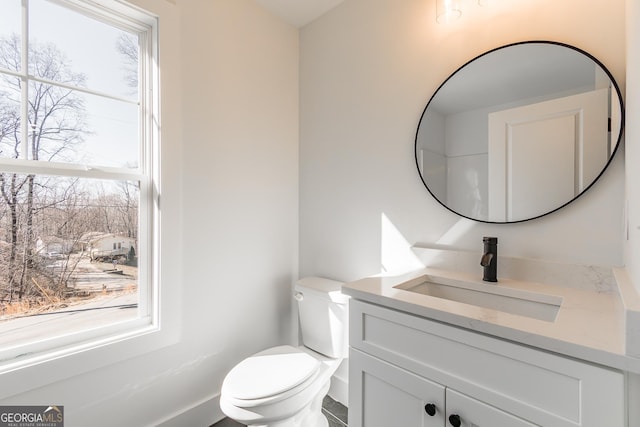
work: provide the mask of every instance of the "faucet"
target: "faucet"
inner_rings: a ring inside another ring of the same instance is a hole
[[[481,258],[480,264],[483,268],[483,280],[490,282],[497,282],[497,249],[498,237],[483,237],[484,248],[484,252]]]

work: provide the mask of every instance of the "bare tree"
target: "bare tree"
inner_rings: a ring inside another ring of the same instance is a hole
[[[2,105],[0,122],[12,132],[1,134],[0,145],[3,156],[18,158],[22,156],[23,137],[28,145],[29,157],[34,160],[72,160],[76,153],[75,146],[83,141],[86,125],[84,118],[85,105],[82,96],[67,86],[84,86],[86,81],[84,74],[73,72],[65,55],[53,44],[31,42],[29,46],[29,72],[36,78],[29,80],[28,95],[28,135],[22,135],[20,123],[20,99],[23,82],[21,78],[7,74],[2,74],[3,98],[9,100]],[[30,283],[29,270],[33,267],[35,242],[33,219],[38,208],[35,203],[38,177],[32,174],[25,175],[0,173],[0,192],[11,217],[9,234],[11,247],[8,263],[9,300],[22,297]],[[16,34],[0,40],[0,67],[16,72],[20,71],[21,58],[20,41]],[[51,85],[44,81],[55,81],[66,86]],[[23,237],[19,238],[20,231]]]
[[[118,207],[119,221],[122,225],[122,230],[126,233],[127,237],[137,238],[138,224],[138,213],[139,187],[131,182],[130,181],[120,182],[119,185],[120,193],[119,191],[120,200]]]
[[[80,247],[82,236],[91,229],[92,224],[86,222],[84,213],[90,196],[79,188],[78,179],[73,179],[65,186],[52,187],[52,191],[45,193],[49,200],[44,199],[40,202],[43,220],[56,229],[55,235],[64,236],[63,242],[69,248],[62,253],[63,258],[58,263],[58,272],[50,278],[53,285],[53,291],[58,295],[62,295],[76,268],[81,260],[81,256],[72,257],[70,249]]]
[[[124,78],[128,86],[136,90],[138,89],[138,73],[139,55],[138,38],[132,35],[122,32],[116,42],[116,48],[123,58],[123,68],[125,73]]]

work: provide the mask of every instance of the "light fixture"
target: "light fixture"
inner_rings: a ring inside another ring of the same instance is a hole
[[[457,19],[461,16],[462,12],[460,5],[460,0],[436,0],[436,21],[439,23],[446,23],[451,22]]]
[[[436,0],[436,21],[439,23],[448,23],[453,21],[461,17],[462,13],[461,3],[465,0]],[[492,0],[477,0],[477,4],[482,7],[489,6]]]

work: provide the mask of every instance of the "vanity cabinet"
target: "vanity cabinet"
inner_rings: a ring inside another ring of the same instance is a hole
[[[417,426],[426,427],[522,427],[529,426],[584,427],[625,426],[625,377],[622,372],[579,361],[388,308],[352,299],[350,303],[350,356],[349,427]]]

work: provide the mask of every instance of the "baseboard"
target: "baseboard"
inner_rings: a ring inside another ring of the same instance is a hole
[[[193,405],[176,412],[154,424],[156,427],[173,427],[196,426],[206,427],[211,426],[225,417],[220,408],[219,402],[221,394],[217,393]]]

